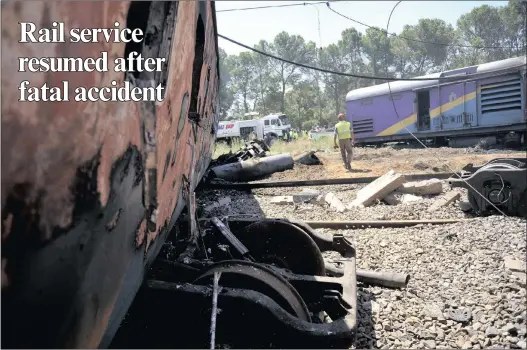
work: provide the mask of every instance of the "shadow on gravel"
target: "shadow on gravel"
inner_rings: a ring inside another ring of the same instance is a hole
[[[376,348],[377,340],[375,334],[372,307],[372,301],[375,301],[375,296],[365,289],[363,288],[362,284],[358,283],[357,288],[357,332],[355,348],[359,349],[370,348]]]

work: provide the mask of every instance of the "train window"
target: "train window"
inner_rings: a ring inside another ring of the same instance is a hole
[[[203,20],[200,13],[197,20],[195,38],[194,60],[193,64],[192,85],[192,89],[190,97],[190,107],[189,111],[193,112],[197,112],[198,99],[203,61],[205,41],[205,29]]]
[[[278,120],[276,119],[272,119],[271,121],[271,125],[278,125]]]
[[[168,77],[168,70],[177,13],[178,1],[161,2],[155,1],[132,1],[129,8],[126,25],[131,30],[138,28],[142,30],[145,38],[142,42],[138,43],[131,41],[125,45],[125,59],[133,52],[141,55],[142,59],[151,58],[164,58],[163,69],[158,72],[137,72],[138,59],[133,59],[131,65],[127,67],[127,74],[131,74],[134,79],[154,80],[155,86],[159,84],[166,88]],[[130,76],[125,76],[125,80],[130,80]],[[163,94],[163,99],[167,89],[163,89]]]
[[[400,100],[402,98],[402,94],[394,94],[392,95],[388,98],[392,101],[396,100]]]
[[[266,126],[269,126],[269,120],[265,120],[264,123]]]
[[[361,105],[369,105],[373,103],[373,99],[372,98],[369,98],[365,99],[361,101]]]

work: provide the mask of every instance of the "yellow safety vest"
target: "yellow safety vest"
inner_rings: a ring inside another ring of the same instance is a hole
[[[338,135],[339,140],[350,139],[351,137],[351,132],[350,127],[351,129],[351,123],[346,121],[341,121],[336,124],[335,128]]]

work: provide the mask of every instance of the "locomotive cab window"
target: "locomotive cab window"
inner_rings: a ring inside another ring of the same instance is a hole
[[[264,123],[266,126],[269,126],[269,120],[265,120]]]

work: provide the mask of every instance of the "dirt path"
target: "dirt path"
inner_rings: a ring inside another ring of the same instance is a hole
[[[324,165],[311,166],[295,165],[294,169],[272,175],[273,180],[341,178],[350,177],[379,176],[391,169],[402,174],[445,172],[452,170],[458,171],[469,163],[479,165],[495,158],[526,158],[527,154],[522,152],[503,151],[499,153],[476,153],[470,149],[452,149],[448,148],[422,149],[394,149],[388,148],[373,149],[357,148],[354,153],[352,166],[354,170],[350,172],[345,170],[339,152],[327,150],[322,152],[318,152],[317,155]]]

